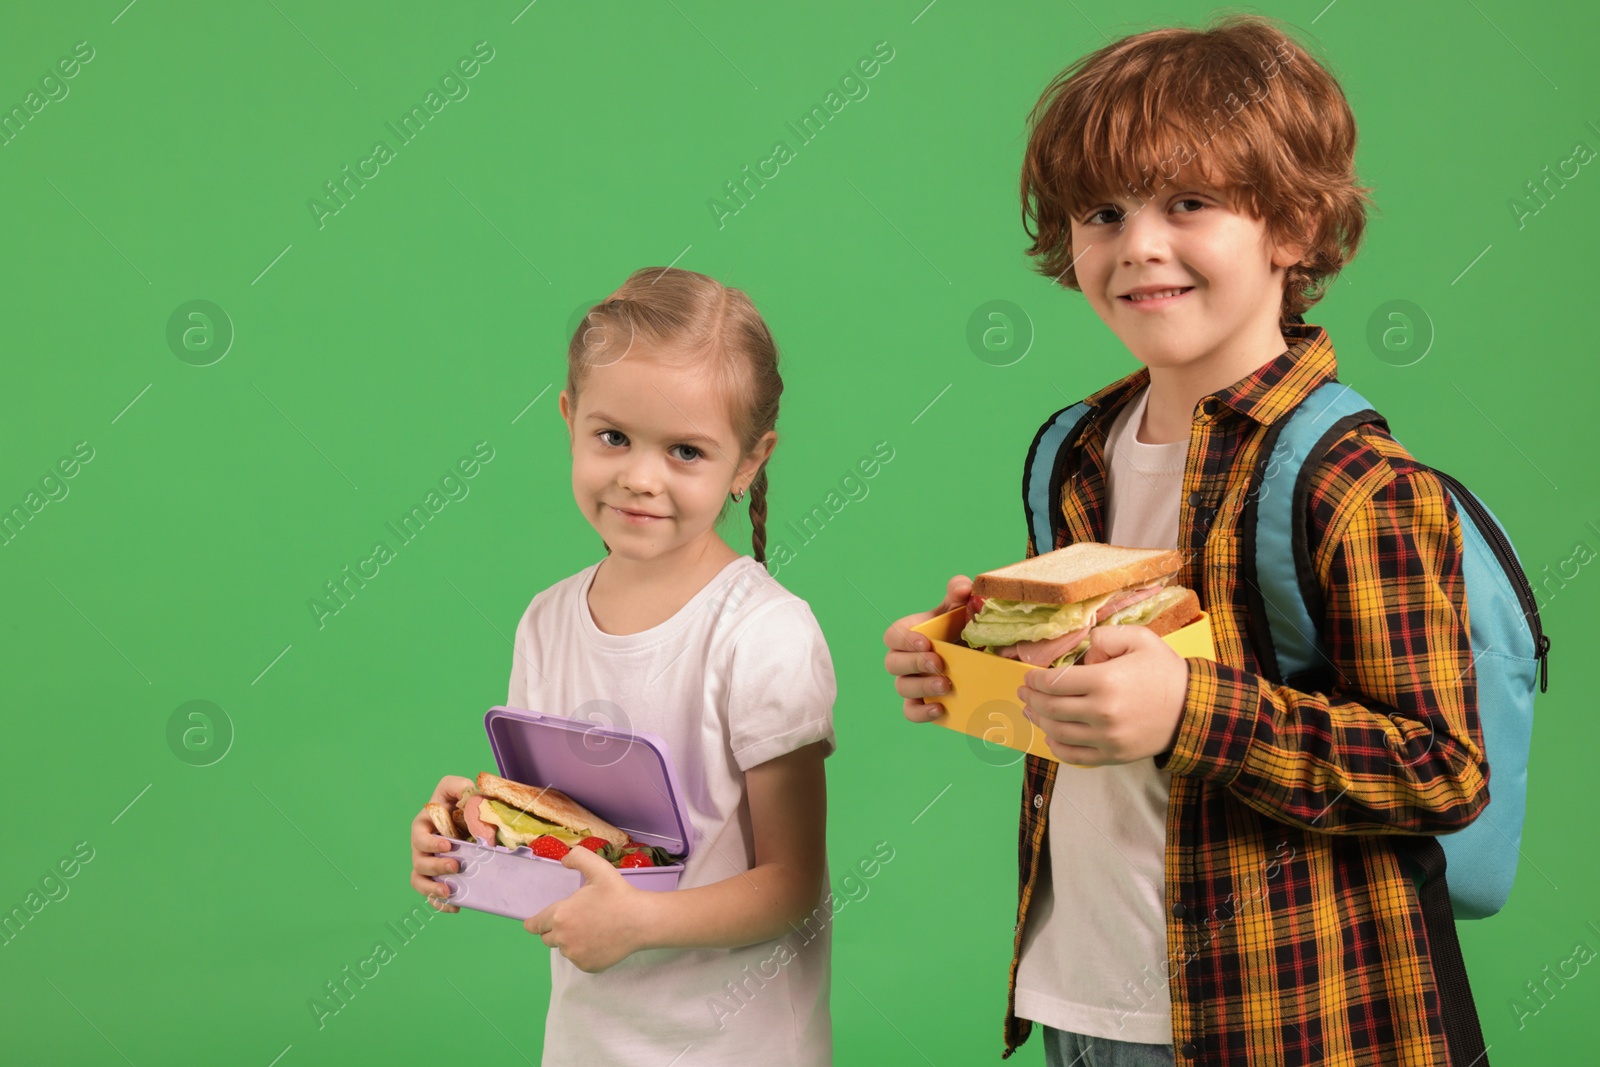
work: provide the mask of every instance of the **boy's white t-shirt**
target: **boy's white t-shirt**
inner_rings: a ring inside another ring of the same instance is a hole
[[[639,634],[610,635],[597,628],[586,600],[598,563],[536,595],[516,628],[508,706],[646,731],[665,740],[682,793],[692,841],[679,889],[720,882],[756,865],[743,771],[817,741],[834,750],[832,715],[837,686],[825,639],[806,602],[786,590],[749,555],[731,562],[670,619]],[[587,974],[551,949],[552,992],[546,1023],[543,1064],[812,1065],[832,1062],[829,990],[831,931],[825,874],[817,917],[786,937],[736,949],[644,950],[603,972]]]
[[[1165,826],[1171,776],[1148,758],[1129,764],[1092,768],[1061,767],[1055,780],[1048,817],[1048,868],[1035,889],[1016,978],[1015,1015],[1063,1030],[1105,1039],[1167,1045],[1172,1039],[1164,902]],[[1109,544],[1134,547],[1172,548],[1177,546],[1179,504],[1188,440],[1152,446],[1136,439],[1148,399],[1148,386],[1118,414],[1107,437],[1106,534]]]

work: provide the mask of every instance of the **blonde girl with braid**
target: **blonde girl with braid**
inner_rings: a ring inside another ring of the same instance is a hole
[[[782,389],[773,337],[745,293],[687,269],[646,268],[589,311],[569,342],[567,379],[558,404],[570,438],[574,501],[605,547],[602,559],[534,596],[516,631],[508,705],[605,722],[664,738],[684,795],[691,849],[677,892],[635,890],[608,862],[580,847],[562,861],[586,877],[577,893],[526,919],[525,928],[550,948],[551,994],[544,1032],[544,1064],[823,1064],[832,1062],[829,986],[831,915],[825,858],[825,757],[834,750],[835,675],[824,637],[807,603],[783,588],[765,569],[767,475]],[[442,911],[457,911],[436,876],[456,870],[448,839],[435,835],[425,817],[413,825],[413,885]],[[739,554],[718,535],[718,522],[746,499],[751,512],[752,554]],[[515,982],[533,966],[526,935],[517,935],[496,967],[497,977]],[[555,516],[529,516],[530,565],[547,538],[566,536]],[[469,780],[450,775],[433,798],[451,805]]]

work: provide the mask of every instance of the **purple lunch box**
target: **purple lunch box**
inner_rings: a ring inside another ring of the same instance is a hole
[[[664,741],[645,732],[601,727],[588,721],[498,706],[486,712],[485,726],[500,777],[532,786],[556,788],[640,842],[661,847],[673,855],[687,855],[690,839],[677,780]],[[526,845],[514,849],[459,840],[450,855],[459,861],[460,871],[436,879],[451,888],[450,904],[524,921],[583,886],[583,876],[556,860],[535,856]],[[619,869],[619,873],[635,888],[653,891],[675,890],[683,870],[682,864],[658,867]]]

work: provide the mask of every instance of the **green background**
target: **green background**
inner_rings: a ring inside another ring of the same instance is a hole
[[[1079,297],[1027,270],[1015,191],[1026,112],[1055,71],[1115,35],[1210,14],[1201,4],[872,2],[783,8],[706,2],[317,5],[298,0],[218,4],[109,1],[6,9],[0,34],[0,104],[9,110],[82,39],[96,54],[0,153],[5,338],[0,507],[17,506],[79,441],[94,455],[0,552],[6,620],[0,783],[8,818],[0,911],[18,907],[80,840],[95,854],[0,952],[0,994],[8,1051],[18,1062],[295,1064],[439,1061],[463,1046],[513,1062],[538,1059],[548,979],[546,951],[511,921],[468,912],[430,922],[320,1030],[308,1005],[420,901],[407,885],[407,825],[440,774],[489,767],[481,714],[505,698],[510,634],[532,594],[598,559],[599,540],[573,507],[556,399],[571,316],[641,266],[676,262],[748,290],[781,343],[787,389],[771,477],[773,527],[809,511],[881,440],[895,456],[779,575],[820,617],[839,675],[829,848],[835,878],[885,840],[897,854],[835,922],[833,1015],[840,1062],[972,1063],[998,1056],[1014,897],[1014,826],[1020,767],[988,766],[950,735],[905,724],[881,665],[887,619],[933,605],[946,578],[1015,560],[1025,545],[1016,484],[1023,453],[1040,420],[1136,365]],[[1539,701],[1522,869],[1506,912],[1460,929],[1495,1064],[1557,1063],[1591,1046],[1600,968],[1589,964],[1520,1025],[1511,1002],[1584,943],[1600,951],[1592,679],[1600,515],[1594,470],[1593,255],[1600,177],[1590,163],[1520,226],[1509,202],[1581,142],[1600,147],[1593,7],[1484,0],[1430,5],[1315,0],[1257,7],[1296,26],[1342,80],[1360,122],[1359,168],[1379,204],[1362,253],[1308,318],[1330,329],[1344,378],[1374,400],[1412,451],[1469,482],[1503,519],[1537,582],[1554,646],[1551,691]],[[306,606],[482,440],[495,458],[323,628]],[[495,58],[321,229],[307,205],[482,40]],[[168,318],[192,299],[218,304],[237,334],[220,362],[194,367],[167,345]],[[883,40],[895,55],[814,141],[800,147],[787,129]],[[721,228],[707,202],[782,139],[797,156]],[[1013,347],[980,359],[966,340],[969,316],[992,299],[1022,308]],[[1394,299],[1423,309],[1409,347],[1370,347],[1368,321]],[[168,723],[192,699],[215,703],[214,731],[170,747]]]

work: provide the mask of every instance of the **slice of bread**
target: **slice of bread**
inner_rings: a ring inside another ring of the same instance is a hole
[[[538,788],[507,780],[483,771],[477,776],[476,785],[481,794],[531,814],[542,820],[575,830],[584,830],[620,847],[627,844],[629,835],[579,804],[566,794],[552,787]]]
[[[1171,593],[1182,593],[1181,597],[1175,597],[1173,603],[1159,612],[1147,625],[1157,636],[1165,636],[1195,621],[1202,614],[1197,595],[1191,590],[1181,587],[1173,587]]]
[[[452,838],[466,839],[464,835],[458,834],[452,818],[451,810],[442,803],[431,801],[426,806],[425,810],[430,817],[435,828],[435,832],[441,836]]]
[[[979,575],[973,580],[972,595],[1030,602],[1062,604],[1073,603],[1127,588],[1171,579],[1182,567],[1182,554],[1176,550],[1126,548],[1091,542],[1081,542]]]

